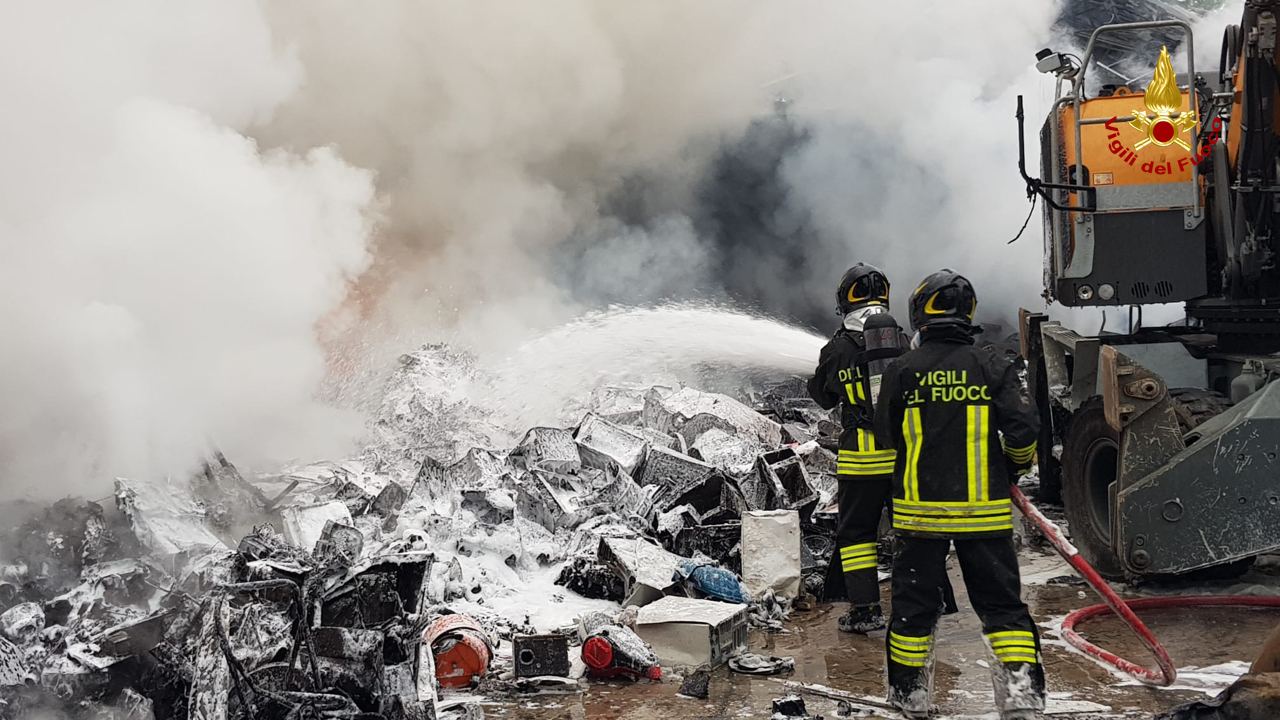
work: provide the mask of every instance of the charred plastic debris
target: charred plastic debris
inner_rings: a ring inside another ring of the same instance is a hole
[[[807,398],[799,378],[729,396],[690,389],[607,387],[593,394],[592,408],[574,428],[531,428],[510,451],[476,447],[447,462],[424,454],[413,475],[397,474],[410,454],[370,453],[352,461],[311,466],[278,476],[246,479],[219,453],[187,480],[117,480],[111,501],[64,501],[44,509],[7,508],[28,519],[9,530],[0,577],[0,717],[47,711],[88,718],[417,718],[482,716],[478,700],[536,692],[583,692],[593,680],[683,678],[686,694],[705,695],[709,672],[745,653],[748,625],[778,628],[793,606],[820,598],[834,541],[836,421]],[[567,604],[575,621],[535,628],[530,607]],[[759,674],[760,661],[736,663]]]

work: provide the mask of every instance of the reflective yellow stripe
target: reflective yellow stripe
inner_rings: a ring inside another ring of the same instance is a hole
[[[853,450],[840,450],[836,458],[841,461],[874,461],[891,460],[896,459],[896,451],[892,450],[857,451]]]
[[[963,502],[935,505],[922,507],[914,503],[895,501],[893,505],[893,515],[895,524],[900,522],[914,524],[984,524],[999,523],[1012,525],[1011,503],[1007,500],[993,502],[968,504]]]
[[[1034,643],[1020,643],[1018,644],[1012,644],[993,647],[993,651],[996,655],[1009,654],[1020,654],[1029,652],[1033,654],[1036,650]]]
[[[836,470],[848,470],[852,473],[858,473],[859,470],[872,470],[878,473],[892,473],[893,469],[893,460],[886,460],[875,462],[836,462]]]
[[[860,476],[892,474],[894,467],[894,462],[887,462],[883,463],[839,463],[837,466],[837,474],[842,475],[856,475]]]
[[[887,652],[890,661],[909,667],[924,667],[927,663],[932,642],[932,636],[905,636],[890,631]]]
[[[1019,464],[1025,464],[1031,462],[1035,455],[1037,448],[1037,442],[1033,440],[1030,445],[1023,447],[1017,447],[1005,445],[1002,450],[1010,459]]]
[[[877,568],[877,549],[875,541],[866,543],[860,543],[840,548],[840,553],[843,572],[850,572]]]
[[[923,524],[952,525],[966,525],[999,523],[1012,524],[1011,514],[1005,514],[981,516],[936,516],[905,514],[894,512],[894,518],[895,522]]]
[[[1009,631],[998,631],[990,633],[986,633],[985,636],[994,643],[997,641],[1008,639],[1025,639],[1034,640],[1034,635],[1031,631],[1019,630],[1011,630]]]
[[[895,516],[893,525],[895,529],[945,533],[964,533],[991,532],[1005,530],[1012,530],[1013,526],[1011,519],[1002,521],[984,522],[962,519],[953,519],[948,522],[903,518]]]
[[[934,509],[930,510],[916,510],[908,508],[898,509],[895,505],[894,510],[895,516],[899,516],[923,519],[988,520],[1007,518],[1012,517],[1010,508],[986,509],[981,510],[962,508],[951,510]]]
[[[845,387],[849,402],[852,406],[857,404],[857,400],[855,396],[852,383],[845,383]]]
[[[894,500],[895,511],[908,512],[913,513],[970,515],[976,513],[989,513],[1007,509],[1011,509],[1011,500],[1007,499],[990,500],[971,503],[964,501],[918,501]]]
[[[873,552],[869,554],[865,553],[842,555],[841,558],[842,562],[861,562],[867,560],[875,561],[878,556]]]
[[[978,474],[976,470],[977,459],[981,452],[975,447],[976,425],[975,406],[965,406],[966,428],[966,466],[967,488],[967,498],[969,502],[977,502],[979,490],[977,486]]]
[[[857,390],[857,395],[859,400],[865,400],[865,393],[860,377],[856,384]]]
[[[869,467],[889,467],[891,470],[895,464],[893,460],[880,460],[876,461],[838,461],[836,466],[853,470],[853,469]]]
[[[922,650],[913,650],[903,647],[898,643],[891,641],[888,645],[892,651],[898,652],[902,655],[905,655],[917,657],[929,657],[929,647],[925,646]]]
[[[968,496],[969,502],[984,501],[989,497],[988,487],[989,477],[989,408],[984,405],[971,405],[966,407],[966,438],[967,460]]]
[[[893,464],[896,459],[892,454],[887,456],[878,454],[877,455],[868,457],[847,456],[838,458],[837,463],[842,464],[854,465],[861,464]]]
[[[898,654],[897,652],[891,649],[888,654],[891,661],[904,666],[911,667],[925,667],[927,661],[915,659]]]
[[[932,635],[920,636],[906,636],[893,632],[889,632],[889,639],[891,644],[895,644],[905,649],[912,650],[927,649],[931,646],[932,640]]]
[[[980,475],[980,493],[977,501],[988,501],[990,497],[990,460],[989,456],[990,446],[990,406],[982,405],[979,410],[979,427],[980,433],[979,446],[981,454],[979,459]]]
[[[1026,630],[1011,630],[986,633],[985,636],[990,644],[994,655],[1001,663],[1020,663],[1039,664],[1038,660],[1034,633]]]
[[[920,408],[907,408],[904,414],[903,425],[903,435],[905,442],[906,461],[903,474],[904,498],[909,501],[919,500],[918,477],[917,472],[922,442],[922,434],[920,412]]]

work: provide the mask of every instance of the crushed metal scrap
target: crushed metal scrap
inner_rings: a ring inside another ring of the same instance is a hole
[[[660,679],[660,658],[692,657],[714,665],[745,649],[746,623],[777,628],[793,604],[820,596],[830,554],[837,422],[807,398],[797,380],[743,390],[737,398],[685,388],[612,387],[599,392],[577,427],[534,427],[509,448],[476,445],[451,456],[436,417],[405,394],[420,372],[466,371],[465,358],[428,346],[406,358],[393,382],[378,446],[352,460],[290,469],[276,476],[246,478],[217,451],[190,478],[118,479],[110,502],[62,501],[50,507],[10,506],[3,511],[28,520],[11,524],[0,573],[0,716],[55,710],[71,717],[97,717],[108,707],[116,717],[209,720],[249,718],[433,718],[474,716],[466,697],[478,687],[488,695],[581,691],[590,678]],[[536,627],[529,616],[501,603],[535,575],[546,578],[543,603],[613,601],[554,627]],[[750,528],[757,515],[788,526],[803,548],[754,547]],[[636,607],[674,596],[682,601],[680,623],[637,614]],[[452,406],[446,416],[458,421],[468,409]]]

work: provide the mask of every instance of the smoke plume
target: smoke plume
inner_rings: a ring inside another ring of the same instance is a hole
[[[903,288],[945,263],[972,274],[994,306],[1038,297],[1040,261],[1036,238],[1004,248],[1025,217],[1025,201],[1015,165],[1014,94],[1043,86],[1030,67],[1056,16],[1055,4],[994,0],[957,7],[941,2],[894,8],[819,1],[778,5],[717,0],[693,5],[663,2],[604,7],[586,0],[558,0],[534,5],[389,2],[366,8],[334,2],[270,5],[281,41],[296,48],[309,79],[255,136],[289,149],[335,141],[349,162],[378,169],[379,187],[389,198],[389,229],[379,237],[374,270],[363,279],[351,316],[361,320],[347,350],[363,356],[373,340],[399,348],[426,332],[457,331],[448,338],[485,346],[508,346],[524,333],[602,303],[645,303],[682,298],[720,299],[825,328],[831,326],[834,285],[844,268],[858,260],[883,264]]]
[[[861,260],[882,266],[894,281],[897,306],[922,275],[945,265],[967,274],[976,284],[985,319],[1009,323],[1018,305],[1042,306],[1039,216],[1019,242],[1007,246],[1029,210],[1016,166],[1015,95],[1027,95],[1029,158],[1053,85],[1033,70],[1034,51],[1051,44],[1058,3],[1015,0],[873,4],[823,0],[600,3],[593,0],[489,1],[200,0],[177,7],[152,0],[111,4],[65,1],[0,9],[5,113],[0,115],[0,283],[6,351],[0,354],[0,484],[61,493],[117,474],[179,472],[213,439],[240,464],[263,464],[297,456],[338,456],[359,434],[358,418],[333,407],[354,404],[390,357],[421,342],[444,340],[495,356],[588,308],[694,298],[724,301],[828,331],[834,324],[834,286],[846,266]]]
[[[302,152],[262,151],[242,130],[269,117],[277,105],[296,91],[304,74],[300,63],[276,43],[259,6],[248,0],[219,0],[179,6],[154,0],[133,0],[108,5],[94,2],[10,3],[0,9],[0,86],[6,105],[0,116],[0,352],[0,486],[9,494],[103,493],[113,475],[183,472],[213,440],[253,461],[326,451],[360,425],[316,399],[326,369],[315,322],[343,299],[349,282],[367,266],[374,194],[371,172],[347,165],[333,149],[313,145]]]

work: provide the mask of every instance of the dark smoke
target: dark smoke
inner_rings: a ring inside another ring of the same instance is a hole
[[[696,226],[709,245],[717,268],[717,279],[726,296],[734,302],[774,315],[820,328],[831,323],[832,313],[830,303],[822,304],[811,280],[821,275],[814,270],[827,265],[827,254],[832,238],[824,238],[813,226],[809,212],[795,202],[794,189],[785,180],[784,167],[792,156],[811,141],[806,129],[785,116],[754,121],[737,142],[725,145],[711,165],[699,189]]]
[[[882,179],[908,177],[922,202],[935,205],[948,198],[948,187],[909,157],[892,151],[890,143],[870,128],[854,124],[825,131],[849,136],[837,157],[817,157],[810,123],[781,112],[756,119],[737,137],[722,139],[691,190],[691,208],[672,204],[666,191],[671,180],[657,172],[629,175],[601,206],[603,220],[576,231],[558,250],[562,272],[559,283],[585,304],[631,304],[675,300],[714,300],[827,332],[836,324],[835,289],[842,272],[858,261],[886,267],[889,246],[904,239],[852,226],[841,232],[818,228],[809,209],[813,199],[797,191],[796,181],[819,171],[832,178],[826,189],[859,216],[877,219],[893,190]],[[891,278],[900,292],[917,278]]]

